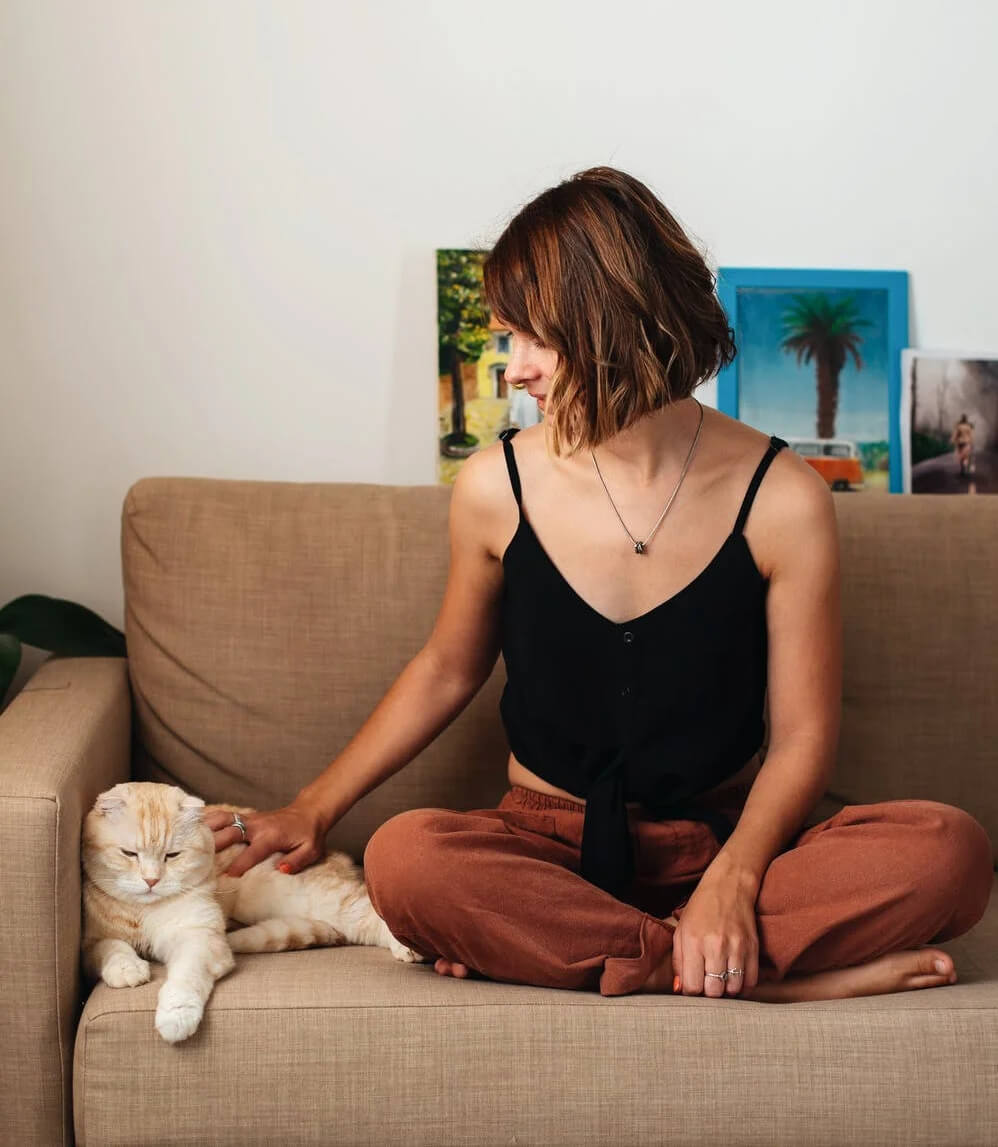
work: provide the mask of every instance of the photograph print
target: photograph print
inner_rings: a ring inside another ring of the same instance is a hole
[[[942,350],[934,351],[908,348],[902,355],[902,435],[905,492],[944,494],[992,494],[998,492],[998,353],[986,354]]]

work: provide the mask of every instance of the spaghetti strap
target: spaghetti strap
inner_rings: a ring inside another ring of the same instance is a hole
[[[789,445],[786,441],[771,434],[769,446],[766,453],[761,460],[751,480],[740,509],[733,532],[737,534],[742,531],[756,492],[768,467],[780,449]]]
[[[521,486],[516,462],[511,443],[511,439],[521,428],[515,427],[503,430],[498,436],[502,441],[508,471],[512,488],[517,505],[522,509],[521,498]]]

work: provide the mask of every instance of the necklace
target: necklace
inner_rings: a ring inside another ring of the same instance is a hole
[[[647,545],[658,528],[672,504],[680,487],[688,469],[699,438],[703,422],[703,405],[694,397],[700,409],[700,418],[695,436],[692,442],[678,480],[674,489],[663,511],[655,525],[644,541],[639,541],[632,536],[617,509],[603,479],[594,452],[590,452],[598,475],[610,502],[621,523],[634,545],[634,552],[638,554],[645,553]]]

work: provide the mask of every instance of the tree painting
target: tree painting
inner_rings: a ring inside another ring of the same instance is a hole
[[[438,318],[438,370],[441,375],[450,374],[453,398],[450,432],[442,437],[440,445],[444,454],[462,456],[473,451],[478,445],[478,439],[466,431],[462,363],[478,361],[489,340],[489,313],[484,301],[482,267],[487,251],[439,249],[437,253]]]
[[[816,435],[820,438],[834,438],[838,405],[840,374],[850,354],[858,371],[864,367],[858,349],[863,340],[858,328],[873,325],[859,316],[855,297],[849,294],[836,301],[821,292],[794,295],[792,305],[782,313],[783,336],[780,346],[787,353],[795,353],[798,364],[814,361],[816,377]]]

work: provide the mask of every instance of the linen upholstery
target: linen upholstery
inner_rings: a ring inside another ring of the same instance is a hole
[[[848,804],[903,797],[938,799],[967,809],[985,826],[998,849],[998,497],[912,495],[871,498],[834,494],[842,550],[845,651],[843,678],[843,717],[837,769],[829,790]]]
[[[198,1034],[173,1050],[150,1035],[161,966],[151,983],[125,993],[99,988],[88,1005],[76,1050],[75,1095],[82,1147],[130,1147],[147,1142],[235,1147],[267,1143],[486,1147],[510,1143],[572,1147],[717,1144],[789,1147],[844,1144],[991,1147],[998,1141],[998,1101],[983,1081],[994,1078],[998,966],[991,955],[987,984],[963,954],[962,938],[939,946],[953,953],[963,982],[944,989],[788,1005],[640,993],[620,997],[441,977],[428,966],[402,966],[384,950],[352,948],[237,957],[238,970],[219,982]],[[998,945],[996,898],[977,929],[975,951],[993,953]],[[121,1104],[123,1088],[136,1087],[134,1100]],[[158,1138],[141,1138],[150,1125]]]
[[[0,1143],[47,1145],[72,1142],[71,1060],[82,1000],[79,964],[81,929],[81,884],[80,841],[83,817],[99,793],[129,777],[131,713],[126,660],[117,658],[83,659],[50,658],[42,663],[0,716],[0,1060]]]

